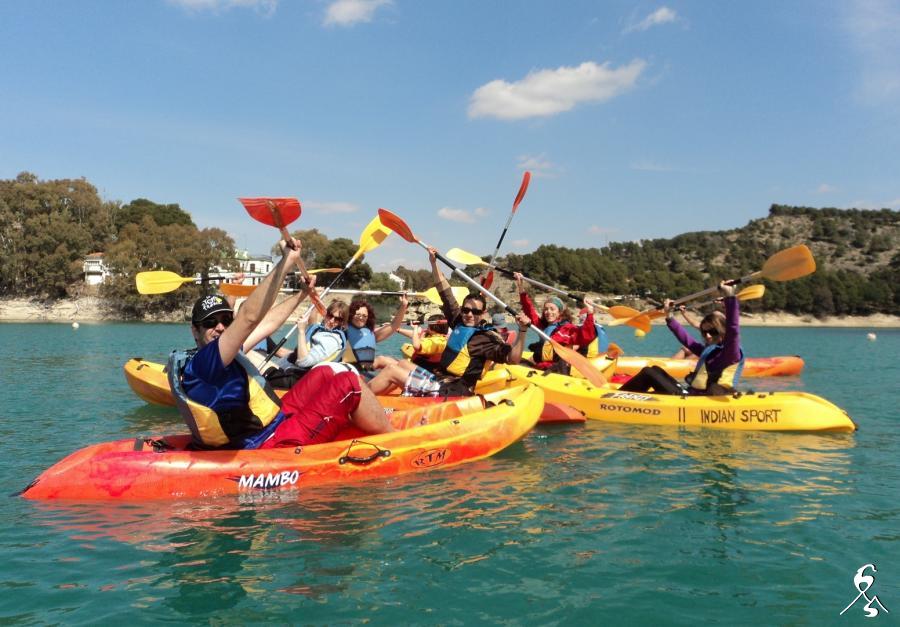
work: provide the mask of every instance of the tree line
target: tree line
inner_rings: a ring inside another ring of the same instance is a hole
[[[889,210],[847,210],[771,205],[768,216],[739,229],[685,233],[672,238],[612,243],[600,249],[543,245],[527,255],[508,254],[500,264],[550,284],[638,301],[682,296],[703,289],[721,279],[742,276],[759,269],[772,253],[798,243],[809,243],[816,257],[819,270],[809,277],[785,283],[768,283],[765,299],[745,303],[747,311],[777,310],[818,316],[833,315],[900,314],[900,256],[896,244],[900,235],[900,212]],[[83,288],[83,259],[90,252],[103,252],[111,274],[99,291],[112,310],[127,318],[184,308],[210,285],[188,285],[171,293],[152,297],[137,294],[133,277],[139,271],[165,269],[186,276],[208,277],[210,268],[237,269],[234,240],[219,228],[198,229],[187,211],[178,206],[139,198],[127,203],[101,200],[96,188],[85,179],[41,180],[27,171],[10,180],[0,180],[0,294],[53,299],[78,294]],[[330,239],[316,229],[294,231],[304,244],[304,260],[309,268],[343,267],[356,250],[356,244],[347,238]],[[345,276],[338,287],[395,290],[398,286],[384,273],[375,272],[361,259]],[[400,267],[394,271],[408,290],[422,291],[432,286],[431,272]],[[323,274],[319,283],[329,283],[332,275]]]

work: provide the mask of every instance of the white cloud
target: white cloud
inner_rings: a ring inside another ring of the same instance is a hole
[[[327,26],[352,26],[358,23],[363,23],[372,21],[375,11],[381,7],[391,5],[393,0],[336,0],[327,7],[323,23]]]
[[[601,227],[597,225],[591,225],[588,230],[589,234],[600,235],[606,235],[618,232],[618,229],[614,228],[606,227]]]
[[[816,193],[825,194],[836,192],[837,188],[833,186],[826,183],[821,183],[816,189]]]
[[[553,115],[570,110],[579,104],[590,102],[605,102],[624,93],[633,87],[646,65],[645,61],[636,59],[628,64],[617,68],[611,68],[609,63],[599,64],[592,62],[585,62],[576,67],[564,67],[530,72],[524,79],[512,83],[498,79],[481,86],[471,96],[468,111],[469,118],[490,117],[506,120],[512,120]]]
[[[526,248],[530,244],[530,240],[526,239],[516,239],[511,242],[514,247],[522,249]]]
[[[564,170],[547,159],[543,153],[539,155],[519,155],[517,167],[522,170],[530,171],[532,175],[538,178],[554,178]]]
[[[488,209],[481,207],[479,207],[474,210],[474,215],[479,217],[483,217],[488,215],[489,213]]]
[[[626,28],[624,32],[639,31],[645,31],[654,26],[675,22],[678,16],[675,11],[667,7],[663,6],[652,13],[639,22]]]
[[[204,11],[217,12],[221,12],[229,10],[233,8],[250,8],[266,15],[270,15],[274,13],[278,4],[278,0],[167,0],[170,4],[180,7],[189,11],[198,12]]]
[[[474,223],[475,219],[469,211],[462,209],[456,209],[448,207],[444,207],[438,210],[437,215],[443,219],[454,222],[469,223]]]
[[[352,213],[358,211],[359,207],[353,203],[345,202],[330,202],[308,201],[302,203],[304,208],[311,209],[324,214],[337,214]]]
[[[890,0],[854,0],[840,4],[845,11],[844,28],[848,35],[850,45],[856,54],[856,59],[860,67],[859,75],[861,82],[859,94],[861,100],[870,104],[882,104],[896,102],[900,97],[900,22],[900,5]]]

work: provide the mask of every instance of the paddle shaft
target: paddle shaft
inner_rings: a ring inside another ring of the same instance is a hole
[[[419,245],[430,251],[434,250],[436,258],[447,266],[452,269],[452,273],[455,274],[477,290],[493,301],[511,315],[515,317],[519,314],[513,309],[483,286],[463,272],[454,264],[440,253],[420,240],[415,240]],[[530,324],[530,328],[536,332],[541,338],[548,342],[552,341],[550,337],[534,324]]]
[[[526,171],[523,175],[523,179],[513,205],[509,216],[496,246],[495,250],[488,263],[488,272],[493,269],[495,260],[509,227],[518,207],[526,192],[530,181],[530,172]],[[447,261],[441,260],[445,263]]]

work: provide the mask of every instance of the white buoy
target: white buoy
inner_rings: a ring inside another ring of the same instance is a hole
[[[871,332],[867,334],[867,339],[870,341],[875,341],[877,338],[876,334],[872,332]]]
[[[72,326],[73,329],[77,330],[79,327],[80,326],[78,322],[73,322],[71,326]]]

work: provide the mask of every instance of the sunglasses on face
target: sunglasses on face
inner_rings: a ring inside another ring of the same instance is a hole
[[[227,328],[233,321],[233,316],[227,315],[228,316],[217,317],[213,317],[202,320],[197,325],[205,329],[213,329],[220,324]]]
[[[334,320],[335,321],[339,322],[343,322],[343,316],[330,313],[326,313],[326,319]]]
[[[701,328],[700,330],[701,334],[710,336],[711,337],[717,337],[720,335],[718,330],[714,328],[710,329],[711,328]]]
[[[484,309],[476,309],[464,306],[459,309],[462,314],[471,314],[475,316],[483,315]]]

